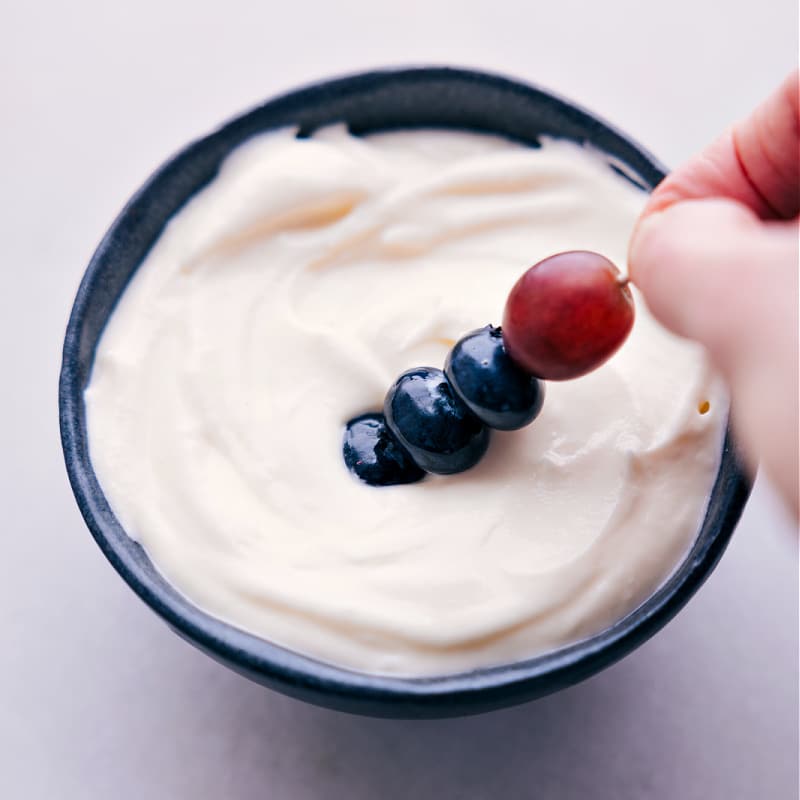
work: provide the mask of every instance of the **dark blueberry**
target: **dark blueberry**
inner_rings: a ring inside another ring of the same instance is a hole
[[[469,410],[454,392],[442,370],[422,367],[404,372],[390,389],[385,399],[384,410],[387,425],[421,468],[435,474],[452,474],[466,470],[478,462],[488,447],[489,431]]]
[[[345,463],[349,470],[361,480],[373,486],[381,486],[410,483],[421,480],[425,474],[414,462],[386,426],[384,415],[380,413],[363,414],[349,421],[346,426],[343,445],[343,454]]]
[[[530,423],[540,413],[544,398],[544,383],[522,370],[511,360],[504,346],[500,329],[490,325],[471,332],[459,340],[448,355],[444,372],[460,398],[481,421],[490,427],[501,430],[516,430]]]

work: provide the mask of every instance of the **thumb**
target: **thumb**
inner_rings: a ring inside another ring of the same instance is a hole
[[[796,510],[798,501],[796,448],[786,442],[797,442],[797,412],[798,362],[797,345],[798,227],[796,222],[763,222],[748,208],[730,199],[683,200],[646,216],[633,233],[629,255],[630,274],[654,315],[667,327],[682,336],[702,343],[731,386],[735,427],[752,463],[758,458]]]
[[[642,292],[651,310],[664,325],[683,337],[694,339],[705,345],[720,366],[732,369],[736,361],[751,351],[763,353],[762,346],[774,336],[777,320],[792,318],[794,308],[792,287],[797,285],[797,224],[790,222],[762,222],[745,206],[729,200],[706,199],[681,202],[645,217],[634,233],[630,244],[629,266],[632,279]]]

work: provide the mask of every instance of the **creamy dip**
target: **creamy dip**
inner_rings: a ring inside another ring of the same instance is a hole
[[[173,218],[127,287],[102,336],[85,396],[91,459],[104,492],[126,532],[140,542],[163,575],[195,604],[234,625],[304,654],[361,671],[415,676],[447,673],[519,660],[599,632],[644,602],[682,561],[696,536],[719,460],[727,400],[699,349],[664,332],[637,297],[637,320],[629,341],[604,367],[579,380],[548,384],[543,412],[528,429],[496,434],[481,464],[458,476],[428,478],[419,484],[374,488],[358,482],[344,467],[341,448],[344,423],[356,414],[381,408],[385,391],[400,372],[413,366],[441,366],[451,344],[464,333],[500,319],[507,293],[521,272],[537,260],[567,248],[598,250],[624,268],[628,237],[646,195],[613,171],[604,156],[566,141],[550,140],[534,150],[497,138],[445,131],[400,132],[356,139],[337,126],[304,140],[285,130],[251,139],[227,158],[217,177]]]

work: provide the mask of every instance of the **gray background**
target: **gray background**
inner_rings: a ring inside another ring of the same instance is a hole
[[[57,433],[56,386],[60,342],[72,298],[87,258],[120,206],[151,170],[182,143],[279,90],[320,77],[382,64],[450,63],[489,68],[541,83],[586,104],[638,138],[668,163],[676,164],[756,103],[791,67],[796,57],[797,14],[794,1],[738,2],[732,0],[492,2],[227,2],[224,6],[160,0],[26,4],[0,0],[0,304],[0,345],[4,374],[0,405],[0,488],[4,518],[0,582],[0,798],[53,799],[278,798],[680,798],[781,800],[797,796],[797,553],[794,529],[767,485],[760,480],[728,553],[696,599],[665,631],[620,664],[580,686],[528,706],[469,719],[427,722],[366,720],[310,707],[259,688],[216,665],[180,641],[133,596],[104,560],[83,526],[65,479]]]

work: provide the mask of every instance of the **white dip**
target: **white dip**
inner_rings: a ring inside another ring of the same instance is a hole
[[[507,292],[527,266],[558,251],[581,248],[600,251],[624,269],[629,233],[646,196],[613,172],[599,154],[559,140],[531,150],[496,138],[451,132],[404,132],[359,139],[333,127],[303,141],[284,131],[252,139],[228,158],[216,179],[176,214],[131,281],[101,338],[86,399],[91,460],[114,513],[170,582],[201,608],[247,631],[325,661],[372,673],[415,675],[441,674],[522,659],[599,632],[638,606],[675,570],[696,536],[719,460],[727,399],[698,349],[663,332],[638,297],[635,330],[620,352],[598,371],[578,380],[548,384],[543,412],[528,429],[494,435],[486,458],[468,473],[377,489],[358,482],[344,467],[341,449],[344,422],[361,412],[380,409],[386,390],[401,371],[414,366],[441,366],[451,343],[469,330],[500,321]]]

